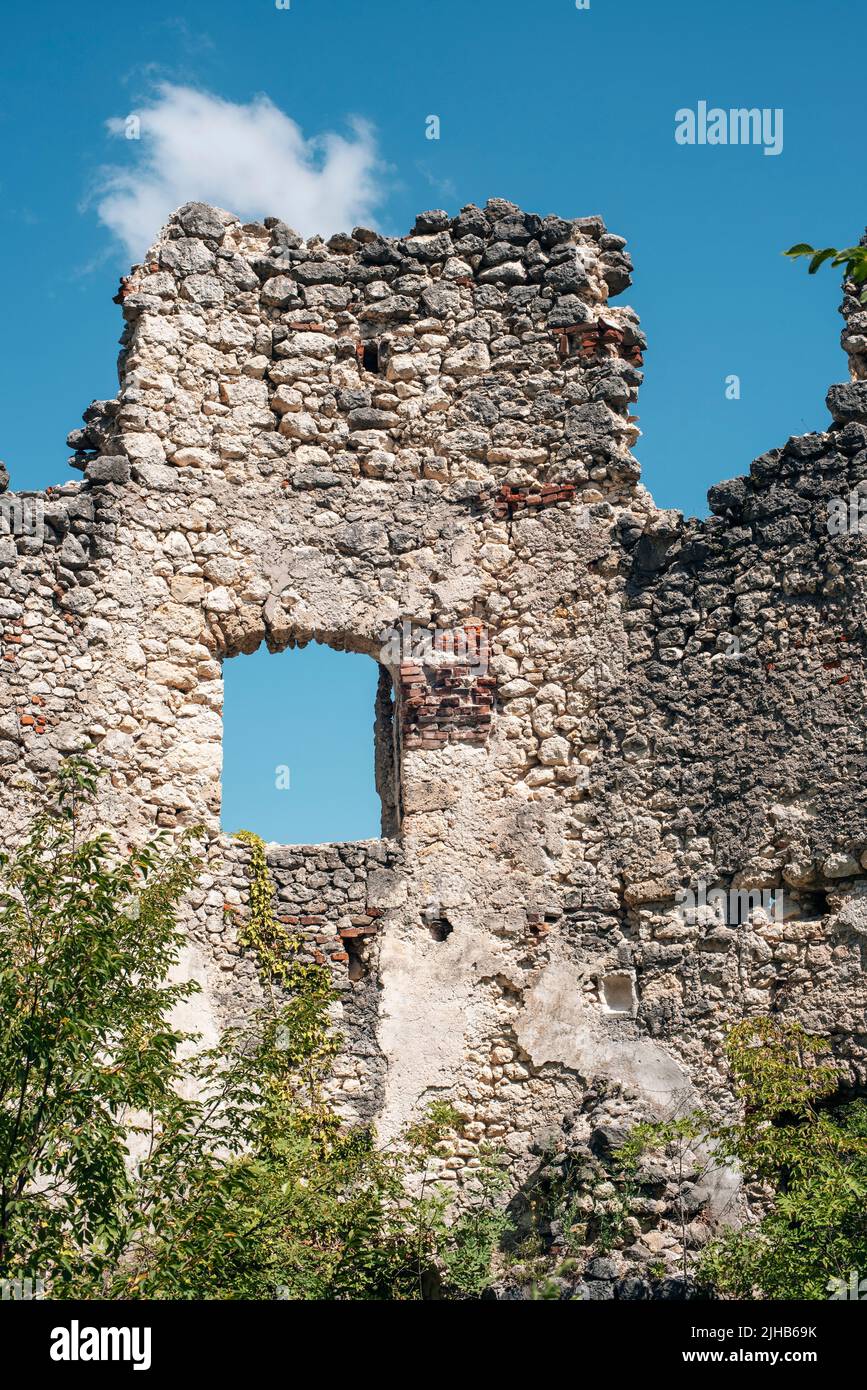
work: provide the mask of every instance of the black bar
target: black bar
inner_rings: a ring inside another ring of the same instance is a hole
[[[500,1304],[485,1300],[434,1306],[408,1303],[319,1304],[282,1302],[106,1302],[78,1303],[42,1300],[0,1302],[0,1334],[4,1350],[24,1372],[32,1370],[54,1382],[127,1378],[171,1384],[183,1373],[226,1375],[234,1370],[245,1375],[242,1390],[268,1366],[285,1383],[329,1379],[345,1367],[353,1373],[414,1380],[426,1375],[439,1354],[444,1375],[459,1368],[465,1384],[471,1362],[477,1360],[490,1386],[494,1364],[502,1359],[510,1384],[515,1382],[515,1356],[537,1363],[535,1379],[552,1374],[562,1384],[565,1372],[576,1385],[590,1377],[621,1387],[624,1374],[649,1378],[674,1372],[699,1384],[710,1369],[737,1376],[742,1367],[761,1369],[769,1384],[793,1371],[812,1373],[824,1382],[835,1371],[851,1373],[862,1355],[867,1306],[863,1314],[852,1300],[820,1302],[687,1302],[547,1301]],[[127,1352],[127,1359],[84,1360],[92,1347],[107,1355]],[[79,1360],[52,1360],[52,1348],[70,1353],[77,1348]],[[440,1339],[453,1331],[462,1339],[453,1345]],[[101,1339],[99,1329],[119,1330]],[[437,1336],[425,1352],[425,1337]],[[134,1356],[145,1365],[133,1370]]]

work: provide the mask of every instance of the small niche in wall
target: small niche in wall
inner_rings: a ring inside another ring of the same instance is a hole
[[[812,919],[823,918],[829,914],[830,908],[828,901],[827,890],[814,889],[810,891],[806,891],[790,895],[799,909],[802,917]]]
[[[453,931],[453,926],[439,904],[432,899],[426,905],[422,914],[423,920],[428,929],[433,940],[440,942],[446,941]]]
[[[343,938],[343,946],[348,958],[347,965],[348,978],[352,983],[356,983],[366,978],[370,972],[369,943],[364,937]]]
[[[365,342],[362,349],[362,366],[364,371],[371,373],[378,373],[380,369],[380,351],[378,342],[376,340]]]
[[[611,1015],[634,1015],[637,1007],[637,999],[634,976],[628,971],[615,971],[601,977],[599,984],[599,994],[604,1011]]]

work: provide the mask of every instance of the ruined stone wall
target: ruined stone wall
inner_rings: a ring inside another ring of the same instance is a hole
[[[39,535],[0,538],[3,700],[0,730],[4,839],[14,840],[28,811],[28,787],[67,753],[92,744],[109,773],[103,815],[122,837],[204,821],[209,871],[190,900],[188,971],[203,983],[199,1021],[207,1033],[242,1015],[257,997],[256,965],[238,945],[238,919],[246,910],[246,849],[220,832],[222,661],[315,639],[380,661],[376,743],[384,838],[356,845],[268,848],[280,912],[302,933],[310,958],[329,962],[341,989],[345,1050],[336,1071],[344,1105],[392,1134],[434,1096],[453,1099],[467,1123],[442,1173],[460,1185],[473,1172],[479,1140],[495,1140],[522,1181],[534,1166],[534,1146],[600,1082],[613,1084],[643,1112],[660,1114],[684,1098],[724,1105],[723,1028],[745,1011],[786,1010],[830,1034],[854,1081],[863,1081],[866,847],[863,810],[863,539],[827,532],[827,500],[867,479],[867,407],[861,382],[832,389],[829,432],[790,441],[711,493],[712,517],[700,522],[655,509],[630,452],[644,341],[633,311],[608,303],[630,283],[624,243],[595,218],[536,217],[495,199],[483,209],[422,213],[409,237],[388,240],[369,230],[307,243],[278,220],[252,225],[198,203],[182,208],[120,290],[125,327],[117,399],[93,404],[70,441],[85,480],[48,491]],[[676,906],[678,889],[698,883],[782,893],[780,918],[758,907],[737,928]],[[848,298],[847,344],[857,370],[861,310]]]

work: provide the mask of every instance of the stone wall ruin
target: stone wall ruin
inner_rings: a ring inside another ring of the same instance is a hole
[[[532,1170],[537,1140],[606,1080],[652,1115],[685,1096],[712,1107],[730,1103],[721,1051],[726,1028],[746,1012],[781,1012],[828,1034],[853,1086],[865,1084],[864,956],[867,927],[864,734],[865,552],[861,533],[830,534],[829,501],[867,491],[867,315],[851,294],[843,306],[854,381],[831,389],[829,429],[790,440],[712,491],[706,520],[655,508],[631,452],[644,340],[634,311],[610,303],[631,281],[625,243],[597,218],[536,217],[496,198],[481,208],[421,213],[410,236],[391,239],[369,230],[306,242],[278,219],[251,224],[199,203],[180,208],[118,295],[125,322],[116,399],[92,404],[69,440],[82,480],[45,490],[40,533],[0,535],[0,770],[4,841],[14,842],[28,814],[29,792],[67,754],[91,746],[107,771],[104,817],[122,838],[204,821],[209,869],[189,903],[189,971],[204,984],[199,1021],[207,1032],[242,1016],[258,993],[255,962],[238,945],[236,924],[247,908],[247,849],[220,832],[222,662],[266,644],[273,652],[313,639],[381,662],[376,741],[383,838],[354,845],[267,847],[281,915],[300,931],[310,958],[330,963],[341,990],[346,1047],[336,1069],[343,1107],[393,1134],[433,1097],[451,1098],[467,1121],[440,1174],[460,1189],[472,1176],[482,1139],[503,1148],[517,1184]],[[676,905],[680,890],[699,883],[784,896],[781,920],[758,908],[737,926]],[[431,633],[430,658],[387,643],[405,629]]]

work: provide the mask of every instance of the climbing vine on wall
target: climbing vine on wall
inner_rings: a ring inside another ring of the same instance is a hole
[[[319,1086],[326,1076],[330,1062],[339,1050],[340,1040],[329,1026],[328,1009],[338,998],[327,967],[298,960],[301,942],[276,916],[273,909],[275,887],[268,868],[263,840],[252,831],[243,830],[236,833],[235,838],[250,847],[250,915],[238,932],[242,944],[255,952],[262,973],[270,989],[275,983],[285,995],[280,1007],[271,994],[275,1033],[274,1044],[284,1056],[284,1061],[300,1069],[309,1095],[319,1098]]]
[[[285,985],[300,945],[298,938],[286,929],[276,916],[272,906],[275,889],[267,863],[263,839],[253,832],[242,829],[233,837],[250,847],[251,886],[250,891],[250,914],[239,933],[240,943],[255,951],[264,975]]]

